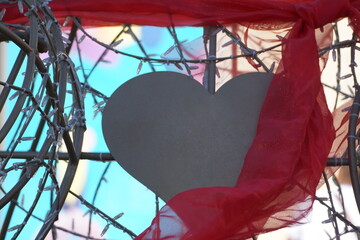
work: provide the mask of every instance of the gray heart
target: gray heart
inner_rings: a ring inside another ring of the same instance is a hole
[[[136,77],[123,84],[113,93],[106,106],[103,115],[103,131],[107,145],[112,155],[126,171],[166,201],[178,193],[193,188],[217,186],[234,186],[241,171],[245,156],[252,142],[255,135],[259,115],[268,87],[273,75],[265,73],[251,73],[238,76],[225,84],[213,95],[209,94],[204,87],[189,77],[175,72],[155,72]]]

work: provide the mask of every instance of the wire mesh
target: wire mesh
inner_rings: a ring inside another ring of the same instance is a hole
[[[206,69],[210,72],[204,75],[201,80],[205,87],[216,89],[215,78],[219,79],[220,71],[223,75],[232,71],[224,67],[220,64],[228,61],[232,62],[245,58],[249,63],[257,66],[261,71],[274,72],[277,62],[270,63],[263,61],[262,54],[271,51],[281,51],[281,42],[258,50],[251,48],[241,40],[232,27],[220,26],[205,28],[202,38],[205,55],[197,57],[189,57],[185,42],[178,37],[177,28],[170,27],[166,28],[173,41],[169,49],[161,54],[151,54],[134,31],[134,26],[124,24],[114,39],[108,44],[96,39],[81,24],[81,18],[70,17],[61,25],[54,16],[46,2],[30,0],[4,1],[18,6],[18,10],[28,19],[27,24],[21,25],[0,22],[0,41],[14,44],[18,50],[14,62],[8,62],[10,71],[5,81],[1,81],[0,108],[5,120],[0,130],[0,141],[4,150],[0,154],[0,189],[3,194],[0,200],[0,209],[5,209],[0,235],[0,239],[8,238],[10,234],[12,239],[19,238],[32,218],[38,219],[39,227],[35,232],[35,239],[43,239],[48,235],[56,240],[58,231],[63,231],[83,239],[99,239],[105,236],[110,227],[117,229],[131,239],[136,237],[136,233],[120,223],[123,211],[113,217],[94,205],[101,187],[106,181],[106,176],[114,159],[109,153],[82,152],[86,127],[86,113],[93,112],[95,117],[101,114],[108,99],[107,95],[96,89],[90,81],[94,71],[104,62],[108,53],[112,52],[136,60],[134,75],[142,73],[147,64],[147,71],[155,71],[169,67],[195,78],[199,68]],[[331,57],[337,64],[337,69],[334,86],[324,83],[324,87],[334,91],[335,97],[334,109],[339,106],[340,98],[350,99],[355,98],[350,111],[348,159],[346,154],[340,157],[329,158],[328,165],[333,166],[349,165],[357,203],[360,209],[360,187],[358,169],[358,147],[359,132],[357,128],[360,102],[359,86],[357,80],[356,67],[357,39],[355,35],[350,39],[340,40],[338,25],[333,24],[335,39],[333,45],[319,50],[319,56],[330,53]],[[341,186],[334,177],[335,187],[330,185],[324,172],[324,179],[329,197],[318,197],[317,201],[329,211],[329,218],[324,220],[324,224],[332,223],[334,233],[328,239],[339,239],[348,232],[359,233],[358,227],[347,219],[345,208],[337,209],[332,198],[333,191],[341,193]],[[80,162],[86,159],[106,163],[103,171],[95,177],[99,178],[91,201],[70,189]],[[57,226],[56,222],[66,199],[69,194],[77,198],[80,203],[88,209],[89,217],[87,234],[78,233],[74,230]],[[89,70],[84,66],[82,54],[86,50],[80,47],[85,38],[105,48]],[[122,51],[116,48],[122,44],[124,35],[129,36],[139,49],[140,55]],[[28,206],[23,206],[23,194],[36,174],[38,178],[37,189],[32,189],[33,195]],[[220,50],[211,41],[216,35],[223,40],[222,48],[234,48],[238,50],[226,56],[213,54]],[[99,238],[92,237],[92,219],[96,216],[105,221]],[[341,52],[350,51],[350,73],[342,75],[343,66]],[[43,195],[48,195],[48,202],[45,216],[38,217]],[[56,172],[61,160],[66,160],[65,176],[60,180]],[[354,90],[343,90],[344,79],[353,79]],[[26,214],[20,219],[13,220],[14,213],[17,208]],[[159,211],[160,206],[159,199],[155,196],[154,212]],[[94,107],[86,107],[84,101],[90,98]],[[12,186],[7,190],[3,189],[6,184]],[[340,228],[338,222],[343,223],[344,229]],[[0,16],[7,13],[2,9]],[[174,51],[176,57],[169,57]],[[9,177],[14,173],[18,173],[13,177]],[[342,199],[343,205],[347,203]]]

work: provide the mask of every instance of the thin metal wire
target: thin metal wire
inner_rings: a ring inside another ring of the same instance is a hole
[[[110,153],[92,153],[80,152],[85,128],[84,118],[85,116],[84,95],[89,92],[93,98],[95,104],[106,101],[109,97],[89,85],[88,79],[94,70],[102,60],[109,50],[130,57],[149,63],[151,69],[155,71],[154,63],[167,64],[184,64],[189,75],[192,75],[187,63],[203,63],[209,66],[208,70],[210,91],[215,92],[216,63],[230,59],[245,57],[251,58],[267,72],[272,71],[261,60],[258,56],[265,52],[281,48],[281,44],[277,44],[265,49],[255,50],[248,48],[234,33],[222,26],[211,27],[208,52],[205,59],[193,60],[184,58],[178,37],[174,27],[168,28],[174,40],[175,45],[180,57],[174,60],[151,58],[137,36],[131,29],[131,25],[125,25],[118,35],[109,45],[101,42],[90,35],[82,26],[80,18],[73,18],[73,24],[68,38],[64,39],[59,25],[48,6],[31,0],[21,1],[29,10],[26,15],[29,19],[29,25],[17,25],[0,22],[0,41],[6,40],[14,43],[19,47],[20,51],[6,82],[0,82],[4,89],[0,95],[0,110],[9,101],[9,94],[16,91],[20,93],[16,98],[16,102],[4,126],[0,131],[0,141],[9,138],[10,130],[16,128],[18,134],[12,136],[15,140],[8,151],[0,152],[1,164],[0,180],[8,173],[22,169],[22,173],[17,184],[0,199],[0,208],[11,202],[12,209],[19,207],[18,200],[20,193],[30,179],[37,171],[42,170],[42,179],[39,183],[39,190],[31,207],[27,210],[24,220],[16,229],[15,238],[20,235],[29,218],[34,217],[34,210],[46,185],[49,181],[55,186],[51,193],[51,208],[46,219],[41,221],[43,225],[36,239],[43,239],[51,229],[56,236],[56,229],[68,232],[76,236],[85,237],[81,234],[59,227],[54,227],[54,222],[57,218],[66,196],[69,192],[93,212],[100,213],[100,217],[106,220],[106,227],[110,223],[128,234],[132,239],[137,235],[94,206],[98,190],[95,191],[92,203],[87,202],[83,197],[69,190],[76,171],[79,160],[84,159],[95,161],[115,161]],[[340,42],[339,40],[332,45],[318,50],[320,56],[334,49],[339,52],[341,48],[351,48],[351,68],[356,88],[356,96],[351,114],[349,142],[349,159],[328,158],[328,166],[342,166],[350,164],[355,170],[359,164],[356,153],[356,149],[358,138],[355,131],[358,118],[360,95],[358,91],[355,69],[355,63],[356,37],[352,39]],[[105,49],[86,76],[83,62],[80,67],[83,73],[83,82],[80,82],[76,69],[69,56],[71,47],[75,41],[79,56],[81,62],[80,42],[77,35],[78,30]],[[216,57],[216,35],[211,33],[221,29],[244,53],[236,56]],[[130,34],[139,47],[144,56],[132,55],[115,49],[114,44],[124,32]],[[31,123],[36,122],[37,128],[29,152],[22,152],[17,150],[25,131]],[[58,160],[68,160],[68,166],[64,180],[60,187],[53,170]],[[8,215],[2,227],[0,238],[5,239],[11,218],[13,210],[8,210]],[[20,75],[20,68],[27,65],[23,83],[20,87],[16,80]],[[339,216],[333,206],[326,206],[340,219],[357,231],[359,230]],[[339,91],[338,87],[325,86],[346,97],[354,97],[349,94]],[[45,50],[50,56],[46,59],[41,59],[37,53]],[[99,189],[105,175],[110,166],[109,162],[98,183]],[[60,152],[59,145],[61,141],[65,142],[66,152]],[[34,83],[43,80],[43,89],[36,88]],[[69,110],[64,109],[67,98],[72,102]],[[159,198],[155,197],[156,212],[159,212]],[[23,109],[31,106],[35,106],[32,110],[22,114]],[[25,117],[16,127],[20,114]],[[9,166],[16,159],[25,159],[25,161],[18,161]],[[40,140],[42,136],[48,134],[46,140]],[[40,113],[40,119],[36,119],[35,113]],[[355,178],[354,187],[359,179]],[[353,170],[352,176],[358,174]],[[89,239],[90,232],[91,224],[89,224]],[[8,1],[15,4],[17,1]],[[336,235],[342,235],[338,231]]]

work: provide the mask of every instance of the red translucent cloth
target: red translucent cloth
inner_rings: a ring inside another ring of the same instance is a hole
[[[326,31],[319,41],[314,29],[322,29],[327,24],[348,16],[355,32],[359,34],[360,8],[360,1],[340,0],[295,1],[275,0],[179,0],[175,1],[161,0],[105,0],[101,1],[89,0],[53,0],[50,4],[52,10],[59,19],[69,16],[80,16],[85,25],[94,26],[124,23],[161,26],[202,26],[220,24],[240,24],[247,27],[260,30],[273,30],[284,29],[288,32],[283,40],[282,59],[269,89],[259,120],[256,137],[247,155],[236,186],[232,187],[216,187],[195,189],[180,193],[170,200],[161,210],[148,228],[136,240],[155,239],[192,239],[197,240],[222,239],[245,239],[260,233],[278,229],[297,222],[308,213],[313,203],[315,192],[335,135],[331,115],[328,110],[320,78],[322,68],[319,64],[318,50],[319,46],[329,44],[331,39],[331,33]],[[24,19],[17,11],[16,6],[11,5],[5,15],[3,22],[20,22]]]

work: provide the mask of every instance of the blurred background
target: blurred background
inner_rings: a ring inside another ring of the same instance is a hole
[[[187,74],[186,67],[156,63],[149,63],[108,50],[94,41],[94,39],[120,51],[135,55],[168,59],[179,59],[179,52],[173,37],[166,28],[143,26],[112,26],[114,27],[87,28],[86,32],[95,39],[90,38],[79,30],[70,52],[72,61],[82,83],[102,94],[85,93],[85,112],[87,128],[82,151],[105,153],[109,152],[104,140],[101,127],[102,111],[106,101],[102,103],[101,98],[106,100],[121,84],[138,75],[154,71],[175,71]],[[120,167],[116,161],[94,161],[83,159],[80,163],[71,190],[136,234],[140,233],[149,226],[159,207],[163,206],[164,202]],[[133,239],[126,232],[115,227],[107,220],[73,196],[69,195],[56,223],[56,238],[61,239]],[[316,201],[313,212],[304,220],[307,224],[262,235],[257,239],[284,240],[360,239],[357,233],[353,233],[348,225],[340,221],[336,223],[340,233],[335,231],[334,220],[328,209]],[[353,97],[351,78],[343,77],[350,73],[350,48],[335,48],[328,50],[329,60],[323,74],[323,81],[330,109],[334,110]],[[337,180],[329,180],[333,200],[338,212],[343,215],[356,226],[360,226],[360,220],[346,167],[342,167],[336,174]],[[11,239],[26,215],[25,209],[30,208],[44,173],[39,170],[21,192],[18,201],[19,206],[15,208],[5,239]],[[186,58],[199,59],[207,57],[203,45],[203,28],[187,28],[176,28],[177,35]],[[47,192],[42,195],[33,213],[18,239],[33,239],[39,230],[50,207],[53,189],[49,179]],[[1,42],[0,47],[0,80],[5,82],[19,54],[19,49],[13,42]],[[233,73],[234,63],[224,62],[218,65],[217,88],[237,74],[250,71],[251,67],[244,59],[234,64],[240,67]],[[222,56],[242,52],[223,34],[219,33],[217,52]],[[7,152],[14,146],[20,128],[23,124],[24,118],[19,118],[2,144],[2,149]],[[345,41],[353,37],[345,19],[335,25],[334,43]],[[1,185],[3,192],[9,191],[19,177],[21,171],[11,171]],[[57,179],[61,183],[67,165],[66,161],[58,160],[55,171]],[[11,96],[17,92],[12,91],[2,114],[2,119],[8,118],[15,103]],[[194,64],[193,75],[201,84],[205,67],[201,64]],[[28,151],[31,141],[26,139],[16,146],[16,151]],[[23,137],[33,137],[37,125],[31,122]],[[329,199],[329,192],[325,185],[318,192],[318,197]],[[0,227],[5,219],[9,204],[0,211]],[[62,34],[66,40],[71,29],[65,24]],[[243,35],[243,30],[235,26],[229,26],[232,31]],[[19,74],[13,85],[21,85],[23,75]],[[71,107],[71,98],[67,99],[64,107]],[[23,64],[19,73],[25,73],[27,64]],[[54,233],[49,233],[47,239],[54,239]],[[49,58],[47,54],[40,54],[41,59]],[[11,159],[10,165],[19,161],[18,159]],[[67,151],[63,146],[59,146],[61,152]],[[269,38],[263,32],[263,39]],[[254,31],[253,35],[261,33]]]

